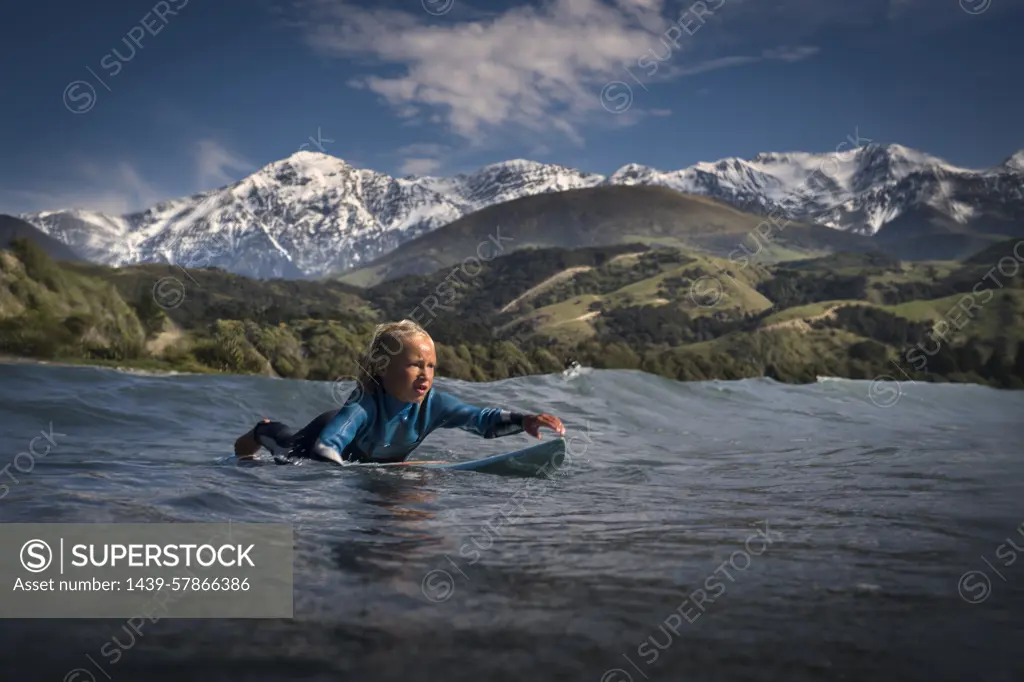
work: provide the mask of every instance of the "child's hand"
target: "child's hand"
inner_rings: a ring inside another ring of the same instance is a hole
[[[525,431],[536,438],[541,438],[539,431],[541,427],[547,427],[557,432],[560,436],[564,436],[565,430],[560,418],[545,413],[536,415],[529,415],[524,418],[523,425]]]

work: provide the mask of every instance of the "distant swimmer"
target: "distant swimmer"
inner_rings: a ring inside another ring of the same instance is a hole
[[[265,419],[235,441],[235,455],[241,459],[250,458],[263,446],[278,458],[305,457],[343,463],[347,461],[386,463],[404,461],[429,433],[439,428],[459,428],[486,438],[493,438],[525,432],[540,439],[540,427],[546,427],[564,436],[565,430],[560,419],[549,414],[522,414],[499,408],[481,408],[465,404],[452,395],[433,390],[436,354],[432,339],[421,326],[410,320],[378,325],[366,356],[362,360],[357,385],[342,408],[323,413],[297,432],[282,423]]]

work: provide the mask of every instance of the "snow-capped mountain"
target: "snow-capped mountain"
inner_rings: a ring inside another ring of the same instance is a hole
[[[997,167],[979,171],[952,166],[938,158],[897,145],[870,144],[853,150],[831,154],[785,153],[763,153],[750,160],[731,158],[712,163],[700,163],[681,171],[663,172],[632,164],[614,173],[608,181],[617,184],[652,184],[716,198],[753,213],[780,215],[793,219],[869,235],[875,234],[886,224],[910,210],[926,204],[961,223],[1004,203],[1016,202],[1016,214],[1024,210],[1024,150]]]
[[[370,170],[354,168],[341,159],[317,152],[300,151],[224,188],[160,204],[146,211],[118,217],[80,210],[42,212],[20,216],[95,262],[116,266],[133,263],[162,262],[191,267],[212,266],[258,278],[316,276],[361,265],[393,249],[400,244],[486,206],[523,196],[589,186],[600,182],[605,178],[555,166],[517,160],[488,166],[472,174],[452,178],[414,177],[398,179]]]
[[[900,216],[905,218],[925,208],[964,225],[980,219],[990,232],[994,220],[1020,223],[1024,215],[1024,150],[991,169],[973,170],[953,166],[935,157],[897,145],[871,144],[839,154],[765,153],[748,160],[731,158],[668,172],[631,164],[606,177],[556,165],[517,160],[489,165],[473,173],[448,178],[411,176],[400,180],[371,170],[354,168],[339,158],[306,150],[269,165],[230,186],[160,204],[141,212],[117,217],[83,210],[51,211],[20,216],[92,261],[113,265],[164,261],[189,267],[216,266],[251,277],[309,277],[363,265],[414,238],[479,209],[521,197],[603,185],[656,185],[719,199],[751,213],[771,214],[871,235]]]

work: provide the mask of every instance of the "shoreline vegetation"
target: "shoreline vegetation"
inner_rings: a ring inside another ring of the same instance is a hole
[[[167,265],[139,265],[114,268],[89,263],[54,261],[34,242],[22,238],[0,253],[0,361],[96,366],[157,374],[248,374],[327,381],[351,379],[376,323],[410,317],[426,327],[437,343],[440,376],[472,381],[491,381],[526,375],[560,373],[567,358],[597,369],[635,369],[681,381],[765,377],[788,383],[813,383],[820,377],[971,383],[1011,389],[1024,388],[1024,276],[1022,242],[1004,241],[962,261],[902,262],[877,253],[845,253],[769,265],[736,262],[702,253],[638,244],[573,249],[539,248],[518,250],[487,262],[389,280],[365,289],[335,280],[253,280],[214,268],[188,269]]]

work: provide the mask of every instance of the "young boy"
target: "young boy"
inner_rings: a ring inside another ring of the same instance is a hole
[[[284,424],[265,419],[235,441],[235,455],[240,458],[252,458],[262,445],[277,457],[306,457],[331,461],[341,464],[347,461],[374,462],[403,462],[428,434],[438,428],[460,428],[487,438],[506,436],[525,431],[538,439],[540,427],[547,427],[564,436],[564,426],[558,418],[548,414],[526,415],[493,408],[479,408],[462,403],[452,395],[432,390],[436,361],[434,343],[425,330],[411,320],[379,325],[361,366],[356,388],[341,409],[325,412],[296,433]]]

